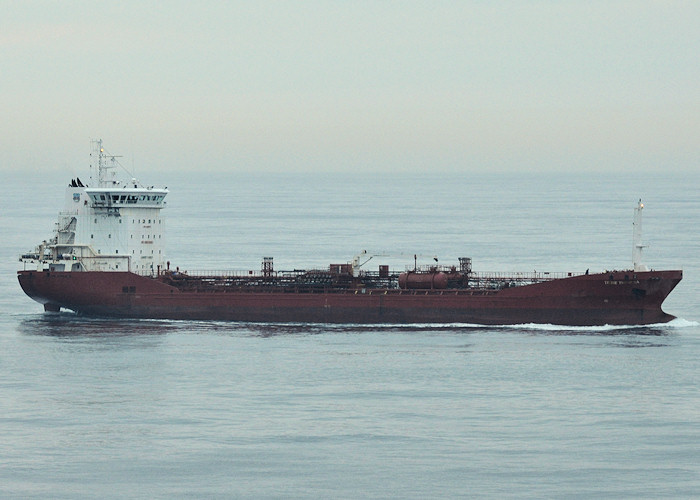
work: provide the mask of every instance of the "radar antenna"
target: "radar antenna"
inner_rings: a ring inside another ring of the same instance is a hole
[[[105,153],[101,139],[91,141],[93,148],[91,155],[91,163],[90,167],[91,175],[91,184],[94,184],[93,174],[93,170],[95,167],[93,164],[95,156],[97,159],[97,169],[98,187],[109,187],[120,183],[120,181],[116,180],[116,174],[113,170],[120,166],[119,162],[115,159],[122,157],[117,155],[110,155]]]

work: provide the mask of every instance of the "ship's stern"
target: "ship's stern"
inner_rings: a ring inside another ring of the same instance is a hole
[[[17,275],[20,286],[27,296],[39,303],[43,305],[46,312],[59,312],[61,306],[46,295],[45,291],[41,291],[41,287],[37,286],[37,282],[35,278],[37,271],[28,271],[18,271]]]

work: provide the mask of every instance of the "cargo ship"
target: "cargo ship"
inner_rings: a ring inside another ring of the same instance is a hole
[[[274,322],[376,324],[451,323],[486,325],[543,324],[582,326],[659,324],[675,318],[662,310],[662,303],[682,278],[682,270],[649,270],[642,262],[641,225],[643,205],[640,200],[633,212],[633,265],[630,269],[589,273],[498,273],[473,271],[471,258],[461,257],[452,265],[418,265],[417,256],[402,270],[393,270],[386,265],[365,269],[373,256],[363,251],[346,262],[317,269],[276,270],[273,257],[263,257],[260,269],[220,273],[187,271],[171,265],[165,256],[165,223],[161,212],[166,206],[167,188],[146,187],[134,178],[124,183],[115,175],[120,166],[116,156],[106,154],[101,141],[93,141],[89,184],[73,178],[66,189],[65,206],[59,213],[54,236],[19,258],[24,268],[17,273],[22,290],[51,313],[66,309],[85,316],[132,318]]]

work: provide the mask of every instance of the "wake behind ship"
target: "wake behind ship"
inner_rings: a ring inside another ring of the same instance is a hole
[[[82,315],[133,318],[191,319],[263,322],[377,323],[466,323],[492,325],[533,323],[567,325],[638,325],[668,322],[675,317],[664,312],[661,304],[683,277],[680,270],[652,271],[641,263],[641,199],[634,211],[634,266],[629,270],[592,273],[482,273],[473,271],[471,258],[462,257],[453,265],[418,265],[417,260],[400,272],[383,265],[370,271],[363,267],[374,257],[363,252],[347,262],[320,269],[276,271],[272,257],[263,258],[260,270],[222,273],[188,272],[172,267],[165,257],[165,223],[161,212],[166,206],[167,188],[145,187],[135,179],[124,183],[116,179],[117,157],[105,154],[101,141],[94,141],[93,166],[97,175],[92,188],[76,178],[69,184],[53,237],[19,259],[26,269],[17,272],[20,284],[25,293],[52,312],[68,309]]]

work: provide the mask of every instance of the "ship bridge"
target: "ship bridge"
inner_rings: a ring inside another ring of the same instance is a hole
[[[160,207],[164,206],[164,198],[168,193],[168,189],[142,188],[135,185],[115,188],[86,188],[85,192],[89,198],[92,208],[134,207]]]
[[[97,187],[90,187],[75,179],[67,186],[63,210],[59,212],[53,238],[40,244],[34,252],[24,254],[20,260],[26,264],[35,265],[38,270],[61,271],[129,271],[141,274],[155,274],[165,266],[165,226],[161,211],[166,205],[167,188],[146,187],[133,178],[128,183],[117,180],[114,171],[119,166],[115,156],[105,154],[101,141],[94,141],[98,172]]]

